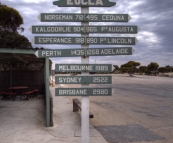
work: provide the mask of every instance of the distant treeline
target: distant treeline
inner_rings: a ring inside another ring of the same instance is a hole
[[[165,73],[172,72],[173,68],[173,66],[168,65],[164,67],[159,67],[159,64],[155,62],[151,62],[151,63],[147,65],[149,66],[140,66],[142,65],[138,62],[132,61],[130,61],[126,63],[121,65],[120,67],[117,65],[113,65],[114,67],[114,71],[113,69],[112,73],[127,73],[131,74],[138,73],[144,73],[150,75],[148,74],[152,74]]]

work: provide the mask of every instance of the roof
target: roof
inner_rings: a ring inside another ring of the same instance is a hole
[[[0,48],[0,62],[17,62],[32,63],[43,63],[45,62],[44,58],[38,58],[35,56],[35,52],[38,50],[42,50],[44,48],[33,48],[27,49],[11,48]]]

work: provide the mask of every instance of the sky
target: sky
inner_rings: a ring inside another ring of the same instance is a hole
[[[105,14],[129,14],[132,19],[128,22],[90,22],[90,25],[108,25],[112,26],[121,25],[131,25],[138,26],[141,30],[136,34],[89,34],[95,37],[99,36],[106,37],[136,37],[139,42],[135,45],[131,46],[135,49],[135,53],[132,55],[110,56],[95,56],[89,57],[89,64],[110,64],[119,66],[129,61],[133,61],[140,62],[142,66],[146,66],[152,62],[157,62],[160,67],[168,65],[173,66],[173,0],[108,0],[112,2],[116,2],[116,5],[112,7],[90,7],[89,10],[90,13]],[[28,38],[31,43],[34,36],[66,36],[79,37],[80,34],[56,34],[51,35],[43,34],[32,34],[29,30],[30,27],[34,25],[72,25],[80,25],[80,22],[42,22],[37,18],[40,13],[80,13],[81,9],[77,7],[58,7],[52,4],[54,0],[0,0],[2,4],[13,8],[19,11],[25,23],[21,26],[25,28],[25,31],[20,34]],[[81,57],[60,57],[58,58],[51,58],[54,67],[55,63],[60,64],[70,64],[74,63],[79,64],[81,63]],[[80,45],[46,45],[36,44],[32,43],[32,47],[42,47],[46,49],[63,49],[80,48]],[[106,45],[91,45],[90,48],[99,48],[120,47],[122,46]]]

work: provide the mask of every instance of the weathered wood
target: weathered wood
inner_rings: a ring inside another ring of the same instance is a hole
[[[80,110],[81,112],[81,102],[76,98],[74,98],[73,101],[73,112],[76,112]],[[89,118],[94,118],[94,116],[90,111],[89,114]]]
[[[1,92],[2,96],[3,96],[2,100],[11,100],[9,99],[15,100],[16,93],[8,92]]]
[[[53,98],[51,93],[49,89],[50,95],[49,93],[50,103],[50,125],[52,128],[54,124],[53,121]]]
[[[45,88],[46,102],[46,127],[50,127],[50,101],[49,92],[50,94],[49,85],[49,58],[45,58]]]
[[[22,95],[21,95],[20,99],[22,99],[22,97],[25,97],[26,100],[29,100],[32,96],[33,98],[34,91],[28,91],[26,92]]]

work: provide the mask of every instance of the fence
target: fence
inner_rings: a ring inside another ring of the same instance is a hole
[[[39,71],[41,70],[13,70],[10,75],[10,71],[8,70],[6,71],[0,71],[0,91],[2,91],[8,89],[8,87],[13,86],[28,86],[30,91],[30,89],[39,89],[39,93],[42,94],[44,94],[45,90],[44,77],[44,72],[43,70]]]

